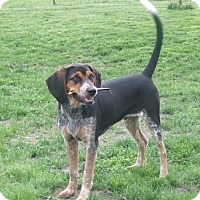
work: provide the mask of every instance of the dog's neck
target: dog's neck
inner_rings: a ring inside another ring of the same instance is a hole
[[[70,95],[68,95],[68,97],[65,103],[66,104],[70,104],[67,106],[70,106],[72,108],[77,108],[81,106],[83,104],[72,97],[74,96]]]
[[[66,115],[66,116],[69,120],[72,119],[76,119],[81,117],[83,113],[84,107],[84,105],[73,106],[68,102],[63,103],[65,104],[60,104],[60,108]]]

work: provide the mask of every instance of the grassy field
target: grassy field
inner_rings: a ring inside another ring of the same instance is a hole
[[[9,200],[19,200],[58,199],[57,194],[67,185],[69,177],[65,145],[57,127],[56,119],[57,115],[57,104],[55,100],[49,93],[45,84],[45,79],[59,67],[76,62],[88,62],[101,72],[104,81],[125,75],[140,72],[148,62],[155,43],[155,25],[149,13],[142,7],[138,1],[122,0],[69,0],[64,3],[53,6],[52,2],[48,4],[41,0],[36,0],[37,4],[26,6],[25,0],[7,2],[0,11],[0,190]],[[172,10],[166,9],[170,1],[153,1],[159,11],[164,27],[164,42],[159,62],[153,79],[160,92],[162,125],[165,134],[164,139],[168,154],[169,170],[169,176],[164,179],[159,179],[159,159],[155,142],[150,140],[147,151],[146,159],[144,167],[129,171],[125,168],[135,162],[137,154],[136,143],[132,140],[121,123],[113,127],[105,134],[101,140],[96,163],[94,183],[90,200],[190,200],[196,196],[200,189],[200,102],[200,54],[200,28],[199,24],[200,10],[193,4],[194,10]],[[80,145],[80,176],[79,187],[80,189],[85,156],[84,145]]]

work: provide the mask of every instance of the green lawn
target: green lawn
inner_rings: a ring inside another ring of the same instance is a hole
[[[36,0],[28,6],[25,0],[11,0],[5,4],[0,12],[0,191],[10,200],[22,200],[57,199],[58,192],[66,187],[69,178],[65,145],[57,127],[56,119],[57,115],[57,103],[47,90],[45,79],[58,68],[76,62],[88,62],[101,72],[103,81],[129,74],[137,73],[143,70],[149,59],[155,43],[155,26],[151,16],[141,5],[138,1],[124,0],[76,0],[58,1],[55,6],[49,1]],[[164,179],[159,179],[159,159],[155,142],[150,140],[147,151],[145,166],[129,171],[125,168],[135,162],[137,154],[136,144],[124,128],[122,123],[114,126],[105,134],[101,140],[96,163],[94,183],[90,199],[98,200],[190,200],[195,197],[200,190],[200,97],[200,22],[200,11],[194,3],[193,10],[172,10],[166,9],[170,1],[153,1],[159,12],[164,28],[164,41],[159,63],[153,78],[160,92],[162,127],[165,133],[164,139],[168,154],[169,170],[169,176]],[[79,189],[81,185],[82,171],[84,166],[85,152],[84,146],[80,145],[80,176]]]

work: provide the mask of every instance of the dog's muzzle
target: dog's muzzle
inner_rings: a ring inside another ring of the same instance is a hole
[[[97,88],[93,87],[88,87],[90,88],[87,88],[85,92],[83,93],[85,94],[80,94],[74,93],[72,94],[74,98],[78,101],[82,103],[89,104],[90,104],[94,103],[94,99],[97,94],[98,93]]]

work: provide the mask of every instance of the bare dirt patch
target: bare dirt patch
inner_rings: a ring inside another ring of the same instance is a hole
[[[3,120],[5,121],[0,121],[0,125],[10,126],[11,125],[11,121],[9,120]]]
[[[48,131],[46,131],[38,129],[33,133],[29,133],[26,135],[22,136],[18,136],[12,139],[11,142],[14,143],[22,142],[26,144],[36,144],[41,140],[52,140],[56,134],[53,134],[57,131],[57,127],[53,127]]]

